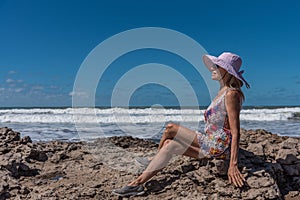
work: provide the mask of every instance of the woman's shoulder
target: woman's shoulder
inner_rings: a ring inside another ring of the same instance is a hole
[[[241,89],[239,88],[233,88],[229,87],[228,89],[227,87],[226,93],[229,94],[227,93],[232,94],[238,94],[242,93]]]
[[[226,98],[227,103],[228,101],[234,103],[239,103],[240,105],[242,98],[241,99],[242,95],[242,91],[238,88],[228,88],[228,89],[225,96]]]

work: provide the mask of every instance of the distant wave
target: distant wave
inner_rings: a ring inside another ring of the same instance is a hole
[[[198,110],[196,109],[177,109],[173,108],[169,109],[153,108],[136,108],[132,109],[120,108],[46,108],[33,108],[31,109],[0,109],[0,123],[73,123],[78,120],[83,123],[104,123],[102,124],[111,123],[145,123],[149,122],[151,123],[167,121],[193,122],[202,121],[204,120],[203,114],[205,110],[203,109]],[[299,118],[300,107],[288,107],[286,108],[261,108],[245,109],[241,111],[240,119],[243,121],[274,121],[278,120],[282,121]]]
[[[296,112],[292,114],[292,117],[287,118],[290,120],[299,120],[300,122],[300,112]]]
[[[241,115],[241,120],[250,121],[265,121],[288,120],[293,116],[295,112],[300,112],[300,107],[290,107],[286,108],[282,108],[270,109],[271,108],[265,109],[267,108],[261,109],[248,109],[242,110]]]

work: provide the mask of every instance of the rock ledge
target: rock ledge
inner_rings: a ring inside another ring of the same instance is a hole
[[[124,185],[133,179],[142,170],[134,161],[134,156],[150,155],[155,153],[157,146],[154,142],[130,137],[117,137],[97,139],[94,143],[76,142],[65,142],[57,141],[33,143],[29,137],[20,138],[20,133],[16,132],[9,128],[0,128],[0,200],[5,199],[119,199],[111,194],[111,190]],[[221,160],[198,160],[185,157],[175,157],[170,164],[149,182],[145,184],[146,194],[134,199],[273,199],[284,199],[293,200],[300,199],[300,138],[281,137],[264,130],[241,130],[240,168],[246,177],[247,185],[241,189],[236,188],[228,183],[226,174],[228,162]]]

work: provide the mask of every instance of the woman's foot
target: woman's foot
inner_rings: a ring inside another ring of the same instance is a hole
[[[115,189],[112,191],[113,194],[123,197],[135,196],[142,195],[145,193],[143,185],[141,184],[142,185],[132,186],[125,186],[121,188]]]
[[[135,160],[138,164],[144,167],[147,167],[151,161],[152,159],[153,158],[143,157],[136,157]]]

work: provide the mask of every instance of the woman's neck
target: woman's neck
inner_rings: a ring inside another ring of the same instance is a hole
[[[223,84],[220,82],[220,87],[219,91],[221,91],[225,89],[226,88],[227,90],[228,86]]]
[[[221,90],[225,87],[230,87],[228,85],[228,81],[231,80],[231,75],[230,77],[226,76],[230,73],[226,72],[223,76],[219,81],[220,86],[220,90]]]
[[[220,87],[220,89],[226,86],[225,83],[224,79],[220,79],[219,81]]]

